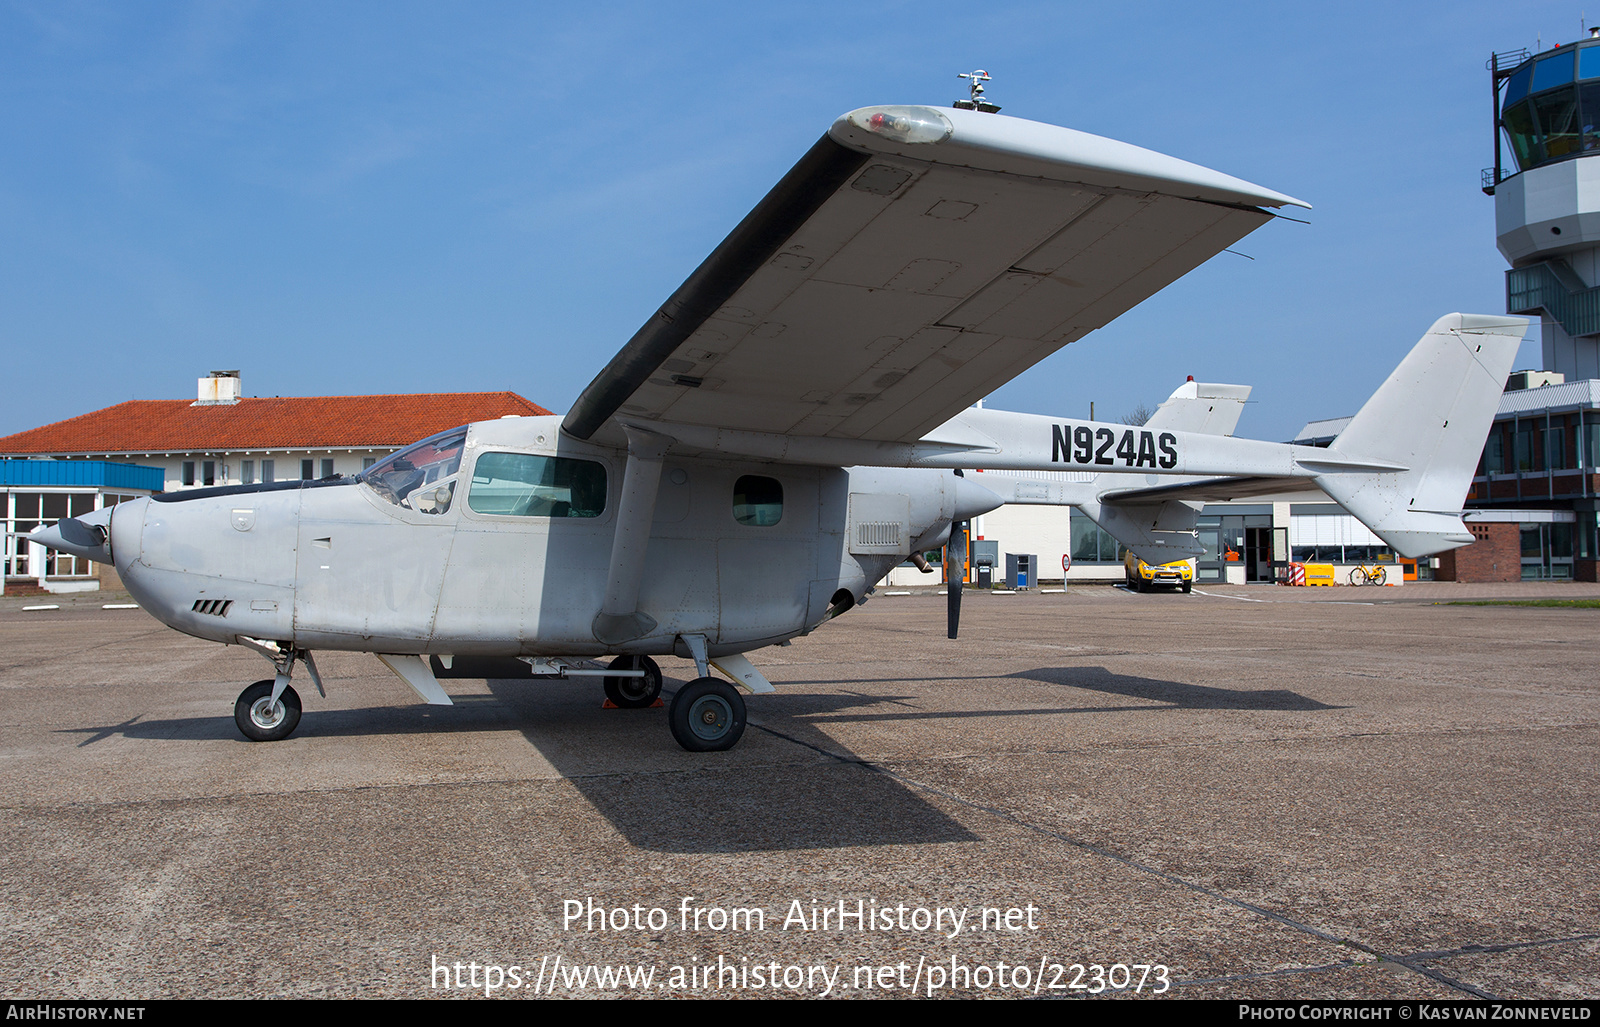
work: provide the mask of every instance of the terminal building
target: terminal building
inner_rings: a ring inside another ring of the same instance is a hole
[[[38,527],[140,496],[183,489],[355,474],[407,444],[458,425],[503,417],[549,414],[547,410],[513,392],[323,397],[244,397],[238,371],[217,371],[199,379],[196,400],[134,400],[0,439],[0,510],[5,518],[4,572],[7,592],[23,589],[62,592],[95,589],[114,582],[114,570],[71,555],[50,552],[19,537]]]

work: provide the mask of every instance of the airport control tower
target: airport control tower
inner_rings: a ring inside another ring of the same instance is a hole
[[[1588,38],[1534,55],[1525,50],[1492,56],[1489,62],[1494,92],[1495,126],[1495,166],[1484,172],[1483,190],[1495,197],[1497,247],[1512,267],[1507,273],[1507,312],[1538,317],[1542,323],[1543,370],[1562,373],[1566,380],[1600,378],[1600,28]],[[1509,142],[1515,170],[1502,160],[1502,138]]]

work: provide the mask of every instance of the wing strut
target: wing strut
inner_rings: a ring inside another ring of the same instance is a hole
[[[657,627],[657,621],[637,609],[664,453],[673,441],[670,437],[625,425],[629,446],[608,572],[607,586],[600,612],[593,621],[592,632],[597,641],[607,645],[615,645],[645,636]]]

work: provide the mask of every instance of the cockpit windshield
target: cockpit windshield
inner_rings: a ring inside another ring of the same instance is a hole
[[[454,476],[459,469],[468,427],[460,427],[443,432],[409,446],[362,472],[358,479],[391,503],[423,513],[440,514],[449,509],[454,487]]]

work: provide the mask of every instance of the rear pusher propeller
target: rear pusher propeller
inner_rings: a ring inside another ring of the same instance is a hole
[[[966,558],[969,547],[970,521],[962,520],[953,522],[945,553],[944,569],[947,586],[947,638],[957,639],[959,622],[961,597],[966,570]]]

